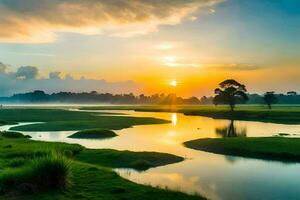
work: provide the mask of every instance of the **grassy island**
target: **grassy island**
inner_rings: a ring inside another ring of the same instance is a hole
[[[254,158],[258,158],[262,159],[283,161],[300,162],[300,138],[269,137],[257,137],[253,138],[241,137],[235,138],[223,138],[205,139],[201,139],[189,141],[184,143],[185,146],[189,148],[220,154],[239,156]]]
[[[84,139],[102,139],[109,138],[117,136],[117,134],[111,130],[103,129],[97,128],[99,129],[91,129],[79,131],[69,136],[69,138]]]
[[[12,124],[18,122],[41,122],[43,123],[30,124],[19,126],[12,128],[12,130],[19,131],[74,131],[97,128],[117,130],[131,127],[137,125],[168,123],[169,121],[160,119],[145,117],[117,116],[108,115],[104,113],[80,112],[60,109],[38,108],[6,108],[0,110],[0,119],[7,124]]]

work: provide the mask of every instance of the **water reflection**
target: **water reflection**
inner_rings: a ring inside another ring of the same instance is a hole
[[[26,135],[31,135],[33,140],[58,141],[72,143],[78,143],[89,148],[109,148],[121,150],[142,151],[153,151],[169,153],[188,158],[182,162],[170,165],[154,168],[141,173],[133,170],[117,169],[120,175],[135,182],[157,186],[165,187],[190,193],[200,193],[212,200],[251,199],[255,196],[258,199],[299,199],[300,193],[299,187],[300,183],[300,164],[287,165],[279,162],[270,162],[262,160],[219,155],[195,150],[184,147],[182,143],[186,141],[202,138],[229,137],[244,136],[250,137],[267,136],[272,136],[276,133],[286,133],[295,134],[300,132],[300,125],[287,125],[268,123],[245,121],[216,120],[211,118],[195,116],[188,116],[177,113],[159,113],[124,111],[116,111],[122,113],[138,117],[151,117],[171,120],[171,123],[155,125],[144,125],[115,131],[119,136],[106,140],[84,140],[68,138],[75,131],[45,132],[25,132]],[[1,126],[0,130],[7,129],[12,126]]]
[[[246,137],[247,135],[247,129],[244,127],[238,127],[240,128],[235,127],[234,120],[231,120],[228,126],[222,127],[220,128],[216,128],[216,134],[224,138],[229,137]]]
[[[175,126],[177,125],[177,113],[172,113],[171,117],[172,125]]]

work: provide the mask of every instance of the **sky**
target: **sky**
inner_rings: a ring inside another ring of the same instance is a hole
[[[47,92],[68,91],[78,92],[95,90],[99,92],[125,93],[132,92],[136,94],[171,93],[186,97],[193,96],[213,95],[214,88],[223,80],[232,78],[244,84],[250,93],[263,93],[267,91],[274,91],[282,93],[292,90],[300,92],[300,0],[130,0],[0,0],[0,96],[41,89]]]

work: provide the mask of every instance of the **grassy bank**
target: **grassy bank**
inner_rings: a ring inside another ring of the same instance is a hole
[[[69,136],[69,138],[86,139],[102,139],[109,138],[117,136],[117,134],[111,130],[103,129],[97,128],[99,129],[91,129],[79,131]]]
[[[131,168],[139,170],[145,170],[150,168],[174,163],[183,161],[184,159],[181,157],[165,153],[149,152],[142,152],[120,151],[108,149],[94,150],[86,149],[74,158],[87,163],[95,164],[108,167],[117,168]]]
[[[300,138],[294,138],[272,137],[264,137],[252,138],[239,137],[235,138],[225,138],[205,139],[201,139],[190,141],[185,142],[184,145],[189,148],[215,153],[229,155],[256,158],[272,160],[287,161],[293,161],[300,162]]]
[[[279,105],[273,106],[272,110],[268,110],[267,106],[259,105],[238,105],[235,110],[235,112],[231,112],[228,106],[172,106],[162,106],[158,105],[156,106],[112,106],[90,107],[84,107],[80,109],[89,110],[131,110],[149,112],[175,112],[184,113],[185,115],[189,115],[204,116],[219,119],[246,120],[251,121],[257,121],[268,122],[290,124],[300,124],[300,106],[294,105]]]
[[[34,141],[24,138],[5,138],[0,136],[0,192],[0,198],[5,199],[47,200],[54,199],[66,200],[69,199],[107,199],[111,200],[124,199],[141,199],[145,200],[160,199],[168,199],[172,200],[187,199],[202,199],[201,197],[188,195],[178,192],[174,192],[137,184],[122,178],[113,171],[110,167],[132,167],[127,164],[140,160],[150,163],[152,167],[180,161],[182,158],[168,154],[163,154],[151,152],[134,152],[110,150],[92,150],[86,149],[78,145],[74,145],[61,143],[51,143]],[[56,172],[63,172],[64,177],[69,173],[68,187],[64,190],[51,187],[51,191],[48,187],[54,185],[49,183],[56,176]],[[67,170],[64,163],[59,159],[48,159],[49,152],[55,152],[66,157],[69,161],[70,165]],[[36,189],[31,190],[30,184],[34,184],[36,180],[44,180],[43,184],[43,190]],[[7,183],[11,184],[15,187],[4,187]],[[21,184],[22,180],[26,180],[26,184]],[[38,164],[34,164],[38,161],[44,161]],[[35,181],[32,181],[32,176]],[[36,175],[37,171],[39,175]]]
[[[6,109],[0,109],[0,118],[3,122],[7,123],[26,122],[44,122],[44,123],[25,125],[12,128],[12,130],[25,131],[74,131],[79,130],[99,128],[110,129],[116,130],[131,127],[135,125],[141,125],[152,124],[167,123],[168,121],[160,119],[141,117],[119,116],[111,116],[104,113],[98,113],[82,112],[72,111],[57,109],[46,109],[38,108],[40,109],[26,108],[11,108]]]

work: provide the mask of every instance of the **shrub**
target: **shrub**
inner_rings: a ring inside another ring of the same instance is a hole
[[[131,163],[130,164],[131,167],[138,170],[146,170],[153,166],[149,161],[145,160],[137,160]]]
[[[41,187],[49,189],[65,189],[68,185],[70,182],[69,178],[70,176],[70,161],[69,161],[65,158],[56,154],[52,155],[54,154],[34,160],[32,166],[32,181],[37,184]]]
[[[4,132],[0,132],[0,134],[2,137],[11,138],[26,138],[29,136],[24,136],[22,133],[18,132],[6,131],[2,131]]]
[[[110,130],[98,128],[96,129],[90,129],[79,131],[69,136],[69,138],[86,139],[102,139],[109,138],[117,136],[118,135],[114,132]]]
[[[66,188],[70,183],[70,163],[67,159],[62,156],[53,153],[46,156],[34,159],[30,164],[20,168],[14,169],[10,168],[2,172],[0,176],[0,186],[1,192],[5,193],[13,190],[18,192],[27,193],[31,193],[36,192],[40,190],[62,190]]]
[[[8,162],[8,166],[11,167],[15,168],[18,167],[19,167],[24,165],[26,160],[23,158],[16,158],[14,159],[13,159]]]

